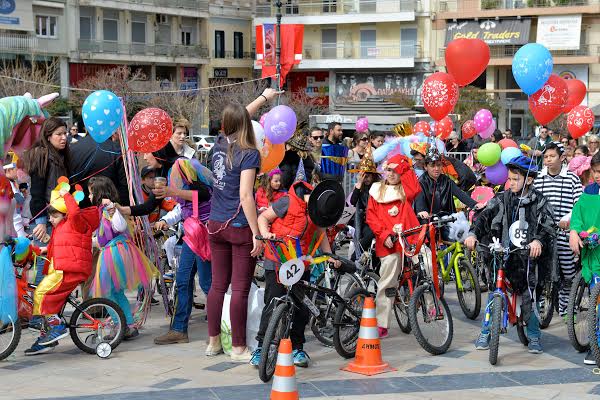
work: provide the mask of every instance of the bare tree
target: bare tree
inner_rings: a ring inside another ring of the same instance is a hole
[[[226,79],[221,79],[217,80],[212,80],[209,96],[209,113],[212,119],[219,119],[223,109],[230,103],[236,102],[241,104],[246,105],[253,101],[261,93],[268,87],[268,83],[264,80],[251,82],[240,83],[236,83]],[[268,106],[262,106],[258,113],[260,115],[268,111]]]
[[[299,91],[297,92],[291,92],[284,94],[280,102],[282,104],[288,105],[289,107],[293,109],[296,114],[297,120],[297,128],[301,129],[305,127],[308,127],[310,115],[318,115],[324,113],[327,109],[327,107],[319,103],[314,99],[307,95],[305,91]]]
[[[157,93],[152,95],[146,104],[150,107],[157,107],[167,112],[172,118],[183,117],[190,121],[193,121],[199,117],[202,112],[201,105],[201,96],[196,93],[189,92],[177,93],[165,93]]]
[[[34,98],[38,98],[43,95],[55,92],[60,92],[59,86],[59,65],[58,61],[47,62],[43,63],[37,62],[26,64],[18,59],[15,61],[4,61],[0,69],[0,97],[16,96],[31,93]]]

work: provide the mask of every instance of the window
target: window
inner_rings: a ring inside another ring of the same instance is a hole
[[[234,58],[238,59],[242,59],[244,50],[243,47],[243,33],[241,32],[234,32]]]
[[[360,33],[361,41],[361,58],[377,58],[379,54],[379,50],[376,45],[376,29],[361,29]]]
[[[131,43],[137,43],[146,44],[146,26],[147,18],[145,14],[140,14],[132,13],[131,18]]]
[[[102,38],[106,41],[118,41],[118,12],[110,12],[107,10],[104,11],[103,26],[103,31],[104,37]]]
[[[185,46],[190,46],[192,43],[192,28],[190,27],[182,27],[181,36],[181,44]]]
[[[324,13],[336,13],[337,11],[337,0],[325,0],[321,3],[323,4],[322,9]]]
[[[57,17],[53,16],[36,16],[36,34],[38,37],[51,38],[57,38]]]
[[[224,31],[215,31],[215,58],[225,58],[225,38]]]
[[[326,59],[335,59],[337,55],[337,50],[336,52],[337,44],[337,31],[334,27],[333,29],[322,29],[321,34],[322,38],[321,43],[322,48],[321,49],[321,58]]]
[[[401,29],[401,47],[400,56],[403,58],[413,58],[416,56],[417,28],[407,28],[405,29]]]

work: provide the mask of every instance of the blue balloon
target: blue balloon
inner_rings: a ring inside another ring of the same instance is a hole
[[[502,150],[501,155],[501,163],[506,164],[512,160],[513,158],[521,156],[522,154],[521,150],[517,148],[511,147],[509,147]]]
[[[410,145],[411,143],[407,140],[406,140],[401,143],[401,148],[403,155],[407,156],[407,157],[412,159],[413,157],[411,154],[411,150]]]
[[[400,140],[401,139],[397,138],[384,143],[383,145],[373,151],[373,158],[375,163],[378,163],[384,160],[389,152],[396,147]]]
[[[98,143],[102,143],[109,139],[121,124],[123,113],[123,108],[120,100],[116,94],[106,90],[99,90],[89,95],[84,102],[82,108],[82,117],[87,130],[94,140]]]
[[[517,51],[513,59],[512,66],[512,72],[515,80],[524,93],[531,95],[540,89],[546,83],[552,72],[553,68],[553,60],[550,52],[547,48],[540,44],[534,43],[528,43]]]

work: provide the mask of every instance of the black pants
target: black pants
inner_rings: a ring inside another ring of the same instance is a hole
[[[277,282],[276,276],[276,272],[272,270],[265,270],[265,293],[264,297],[265,305],[262,314],[258,333],[256,338],[260,347],[262,345],[263,339],[266,331],[273,311],[281,302],[271,300],[279,297],[283,297],[286,293],[285,287]],[[302,349],[305,342],[305,338],[304,331],[309,321],[310,315],[308,309],[304,306],[295,310],[290,333],[290,337],[293,349]],[[303,280],[310,281],[310,273],[308,272],[303,275]]]

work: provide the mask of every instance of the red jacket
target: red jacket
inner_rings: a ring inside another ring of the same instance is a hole
[[[312,190],[312,186],[303,182],[298,182],[293,184],[287,194],[289,198],[289,208],[284,218],[277,218],[271,225],[271,232],[275,234],[278,238],[282,238],[287,243],[288,239],[295,243],[295,238],[299,237],[303,256],[307,254],[314,234],[317,228],[311,221],[307,211],[307,203],[296,195],[295,186],[302,183]],[[278,259],[273,254],[269,246],[265,247],[265,257],[278,263]]]
[[[406,201],[401,202],[392,186],[387,186],[385,191],[381,196],[380,191],[382,183],[378,182],[373,184],[369,191],[369,198],[367,210],[366,222],[372,230],[376,238],[376,255],[382,257],[403,251],[398,240],[391,250],[383,245],[386,238],[394,233],[393,229],[395,225],[401,224],[404,230],[412,228],[419,225],[416,215],[412,207],[412,202],[421,190],[418,180],[413,170],[409,168],[401,172],[401,184],[406,195]],[[409,243],[416,243],[417,235],[413,235],[408,238]]]
[[[50,241],[48,245],[48,259],[53,261],[53,266],[55,270],[60,270],[72,273],[86,274],[88,277],[92,272],[92,235],[99,225],[99,214],[98,207],[91,207],[81,210],[72,195],[68,193],[64,196],[65,203],[67,207],[67,214],[63,220],[53,229]]]
[[[257,190],[256,195],[256,204],[258,209],[263,208],[267,208],[269,207],[271,203],[273,203],[278,200],[282,197],[286,195],[287,194],[283,191],[277,191],[273,193],[273,199],[270,203],[267,197],[266,190],[262,187],[261,187]]]

